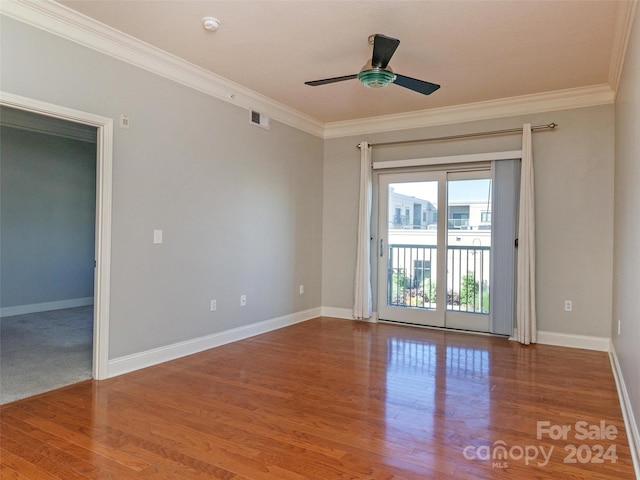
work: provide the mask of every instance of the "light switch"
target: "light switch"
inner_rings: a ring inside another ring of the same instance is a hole
[[[163,242],[163,234],[162,230],[154,230],[153,235],[153,240],[154,244],[162,244]]]

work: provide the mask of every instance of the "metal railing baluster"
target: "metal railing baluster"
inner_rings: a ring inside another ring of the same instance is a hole
[[[437,245],[388,244],[389,259],[387,277],[387,301],[388,305],[412,308],[433,309],[439,300],[432,297],[437,287],[436,282],[431,273],[437,270],[434,259],[437,259]],[[489,271],[491,246],[448,246],[447,251],[447,273],[445,294],[446,298],[441,300],[448,310],[465,311],[469,313],[488,314],[490,309],[485,307],[485,296],[490,297]]]

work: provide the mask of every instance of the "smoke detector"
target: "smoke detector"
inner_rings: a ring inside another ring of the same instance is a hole
[[[220,26],[220,22],[217,18],[213,17],[206,17],[202,18],[203,26],[206,30],[213,31],[217,30]]]

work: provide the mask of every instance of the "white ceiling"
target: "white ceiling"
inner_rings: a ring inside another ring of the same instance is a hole
[[[539,0],[405,1],[292,1],[177,1],[149,0],[126,1],[64,0],[59,3],[309,116],[322,123],[327,123],[420,111],[584,87],[608,85],[615,92],[626,39],[625,30],[629,22],[632,0],[574,1]],[[368,35],[378,32],[400,39],[401,43],[390,63],[395,72],[440,84],[441,88],[428,97],[395,85],[382,89],[368,89],[355,80],[315,87],[304,85],[305,81],[357,73],[371,55]],[[220,20],[222,26],[215,32],[204,31],[201,18],[212,15]]]

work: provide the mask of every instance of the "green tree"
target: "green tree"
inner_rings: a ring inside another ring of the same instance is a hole
[[[479,300],[478,296],[479,290],[479,283],[475,279],[475,275],[473,272],[469,272],[464,276],[462,278],[460,294],[460,305],[466,305],[468,311],[475,311],[476,304]]]
[[[395,304],[399,303],[403,304],[404,303],[406,287],[407,289],[409,287],[410,279],[405,275],[404,270],[398,269],[393,269],[391,286],[392,290],[391,292],[390,299],[391,303]]]
[[[482,313],[489,313],[490,307],[490,295],[488,290],[487,290],[483,292]]]
[[[436,301],[436,297],[437,289],[436,283],[431,281],[429,278],[428,280],[424,285],[424,297],[425,295],[427,301],[433,303],[437,302]]]

